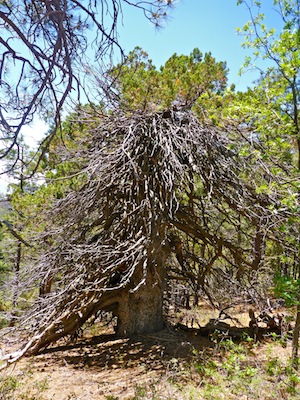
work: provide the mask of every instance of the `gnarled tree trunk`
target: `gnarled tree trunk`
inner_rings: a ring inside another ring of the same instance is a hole
[[[163,308],[163,296],[165,285],[165,262],[169,251],[168,247],[162,245],[164,237],[160,237],[158,230],[165,231],[165,226],[163,223],[155,233],[156,239],[153,239],[151,244],[148,249],[147,266],[146,270],[142,263],[137,267],[130,283],[131,289],[123,291],[118,302],[117,308],[114,313],[118,318],[117,329],[116,333],[121,336],[129,336],[142,333],[149,333],[160,330],[164,327]]]
[[[164,327],[163,308],[163,286],[162,282],[157,282],[151,277],[149,277],[144,284],[139,287],[135,292],[124,292],[120,298],[115,314],[118,318],[117,329],[117,334],[121,336],[129,336],[142,333],[149,333],[160,330]]]
[[[117,335],[124,337],[128,337],[136,334],[149,333],[160,330],[164,327],[163,306],[163,297],[165,281],[165,262],[169,252],[168,246],[161,246],[163,241],[157,233],[157,237],[148,248],[147,264],[140,262],[127,286],[101,292],[91,291],[82,293],[66,302],[67,304],[61,315],[36,335],[31,338],[24,348],[13,354],[12,353],[6,363],[12,363],[24,355],[33,355],[64,337],[73,333],[77,330],[82,327],[87,320],[101,310],[112,311],[117,318]]]

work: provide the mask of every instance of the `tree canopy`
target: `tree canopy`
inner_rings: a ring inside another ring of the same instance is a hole
[[[280,16],[280,21],[283,28],[279,31],[272,27],[268,27],[265,21],[265,15],[262,10],[263,3],[255,0],[252,5],[246,0],[242,0],[237,3],[245,4],[248,9],[250,14],[251,20],[238,31],[245,35],[244,47],[253,49],[254,57],[248,57],[245,64],[245,68],[251,67],[255,66],[255,59],[259,58],[268,61],[268,66],[263,70],[261,70],[261,78],[259,84],[260,89],[265,91],[264,102],[266,106],[264,114],[264,118],[269,118],[269,130],[275,141],[276,140],[288,133],[295,150],[297,168],[300,170],[300,134],[299,111],[300,89],[299,85],[300,71],[300,29],[299,0],[293,0],[286,1],[274,0],[274,15]],[[272,123],[272,119],[276,120],[276,124]],[[281,133],[276,127],[280,127]]]
[[[282,236],[270,230],[270,226],[277,224],[279,210],[281,219],[290,217],[288,211],[282,212],[280,193],[260,194],[251,183],[252,167],[247,156],[242,164],[231,138],[235,131],[224,131],[211,125],[203,125],[191,111],[172,111],[165,112],[110,115],[99,115],[97,124],[88,137],[79,138],[79,145],[68,153],[69,161],[80,159],[83,181],[79,189],[71,191],[56,203],[47,214],[43,231],[37,239],[43,254],[42,259],[30,267],[27,290],[32,290],[40,281],[40,295],[21,319],[19,326],[31,333],[31,338],[22,350],[11,356],[10,363],[24,354],[33,354],[62,337],[73,333],[100,310],[110,310],[118,319],[117,332],[122,335],[153,331],[163,327],[163,302],[167,281],[177,276],[184,276],[198,289],[207,285],[208,274],[215,270],[217,275],[229,273],[238,279],[244,271],[257,271],[266,254],[266,239],[283,244]]]
[[[227,71],[226,62],[217,62],[210,52],[204,54],[196,47],[189,56],[173,54],[158,71],[153,64],[147,53],[138,47],[131,51],[123,64],[115,67],[108,72],[108,77],[111,81],[111,88],[116,97],[112,98],[117,102],[118,106],[131,110],[156,111],[167,109],[173,106],[181,108],[191,109],[203,95],[223,94],[227,85]]]
[[[18,160],[19,152],[18,143],[22,126],[31,122],[34,115],[38,114],[45,118],[53,127],[52,134],[47,138],[50,140],[59,124],[62,110],[69,98],[76,102],[80,101],[80,96],[84,94],[85,99],[90,97],[86,77],[91,72],[91,68],[98,63],[100,69],[109,61],[111,56],[117,48],[122,56],[122,47],[119,41],[117,31],[123,5],[127,5],[140,9],[144,16],[156,25],[160,26],[160,21],[167,16],[167,11],[173,6],[173,0],[131,1],[124,0],[96,1],[57,0],[53,1],[19,1],[0,1],[0,89],[1,93],[0,112],[1,150],[0,157],[4,158],[13,149],[17,150],[16,155]],[[42,147],[47,146],[47,139]]]
[[[263,24],[263,14],[254,15],[251,8],[251,22],[242,29],[246,36],[245,46],[254,47],[254,55],[270,59],[276,65],[265,70],[256,86],[241,94],[227,87],[227,67],[225,62],[219,62],[209,53],[204,54],[197,48],[188,56],[175,54],[158,70],[144,51],[136,47],[123,62],[105,73],[107,103],[79,106],[66,120],[45,154],[43,168],[47,183],[33,194],[14,192],[14,201],[25,204],[25,209],[17,209],[17,221],[35,215],[36,228],[32,224],[30,260],[22,264],[23,272],[19,277],[31,300],[30,307],[17,311],[18,325],[30,337],[21,350],[7,357],[7,362],[14,362],[25,354],[34,354],[62,337],[73,334],[102,310],[112,312],[117,319],[116,331],[121,336],[161,329],[164,323],[163,305],[172,282],[180,280],[195,295],[195,304],[201,290],[216,307],[239,294],[255,302],[262,288],[262,299],[273,284],[272,278],[278,277],[278,289],[289,302],[298,306],[297,330],[300,325],[300,301],[296,294],[299,282],[299,129],[298,118],[299,90],[297,44],[298,15],[290,5],[296,3],[276,1],[284,22],[283,31],[277,36]],[[23,231],[26,240],[28,225]],[[295,298],[288,297],[288,288]],[[295,333],[294,344],[299,340]]]

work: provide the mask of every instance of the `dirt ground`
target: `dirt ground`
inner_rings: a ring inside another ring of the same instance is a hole
[[[102,328],[97,333],[87,330],[84,336],[75,342],[60,341],[37,356],[23,359],[16,364],[1,372],[0,378],[5,379],[8,384],[16,386],[11,391],[7,390],[6,394],[0,391],[0,400],[117,400],[162,399],[179,400],[211,398],[195,396],[184,394],[184,387],[191,386],[198,389],[202,385],[201,374],[193,374],[190,367],[195,359],[200,354],[206,354],[210,359],[210,354],[216,355],[214,342],[210,338],[197,335],[192,329],[188,332],[169,328],[151,335],[142,335],[127,339],[121,339],[115,336],[112,329]],[[253,365],[267,358],[268,344],[259,346],[256,350],[252,351]],[[290,354],[290,350],[278,345],[272,344],[272,355],[286,361]],[[249,321],[248,313],[237,310],[236,314],[246,327]],[[208,309],[202,320],[196,322],[202,324],[207,322],[212,315]],[[195,315],[186,313],[183,317],[183,323],[195,319]],[[239,399],[220,393],[217,399]],[[10,347],[8,342],[6,351]],[[261,397],[249,397],[257,399]]]
[[[43,353],[29,359],[24,359],[4,372],[7,376],[11,374],[19,377],[22,382],[18,390],[20,398],[29,399],[81,400],[86,399],[132,399],[141,397],[143,392],[155,384],[157,391],[159,386],[163,386],[166,398],[175,398],[174,388],[168,386],[167,382],[173,375],[175,380],[178,369],[183,369],[193,356],[193,350],[201,351],[205,348],[209,349],[213,344],[207,339],[185,333],[180,334],[166,329],[153,335],[141,336],[129,339],[120,339],[111,334],[102,335],[78,340],[76,344],[54,346]]]

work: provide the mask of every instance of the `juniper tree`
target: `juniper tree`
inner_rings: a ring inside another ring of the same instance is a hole
[[[40,261],[28,270],[28,290],[39,285],[45,288],[29,310],[21,318],[19,327],[29,338],[21,350],[6,357],[10,363],[25,355],[34,354],[63,337],[74,333],[90,318],[101,310],[111,311],[117,319],[117,334],[123,336],[160,330],[164,327],[163,298],[167,281],[175,274],[195,279],[192,264],[197,266],[202,281],[212,270],[241,269],[256,270],[263,261],[266,237],[275,240],[282,240],[267,228],[277,222],[278,215],[269,205],[281,207],[277,195],[258,194],[250,179],[252,169],[247,167],[247,159],[242,161],[232,145],[230,132],[211,125],[203,125],[191,111],[167,111],[152,114],[124,113],[117,115],[100,115],[89,136],[85,136],[68,154],[69,160],[80,160],[83,183],[79,189],[71,191],[46,214],[44,231],[37,243],[43,251]]]

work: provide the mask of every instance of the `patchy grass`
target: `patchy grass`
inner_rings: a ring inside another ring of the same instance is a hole
[[[193,332],[185,332],[165,330],[154,335],[140,336],[129,339],[121,339],[108,332],[104,333],[94,328],[75,343],[70,344],[62,342],[33,358],[21,360],[17,365],[9,367],[0,377],[0,400],[83,400],[87,399],[98,400],[203,400],[247,400],[300,400],[300,375],[290,366],[291,344],[289,339],[282,340],[273,335],[261,342],[255,343],[250,337],[245,337],[242,341],[236,342],[218,332],[213,333],[210,338],[199,337]]]

